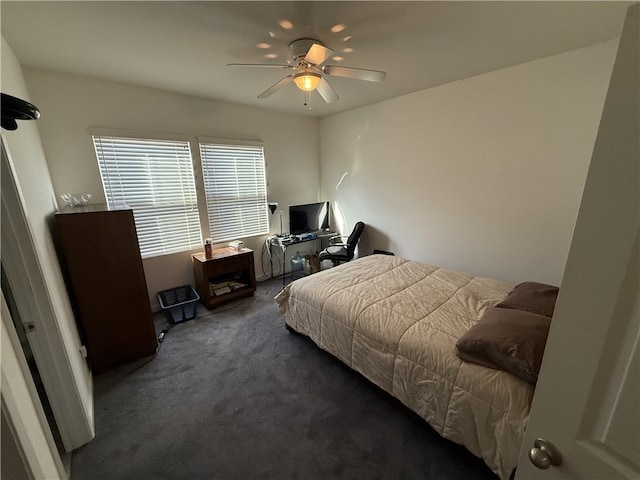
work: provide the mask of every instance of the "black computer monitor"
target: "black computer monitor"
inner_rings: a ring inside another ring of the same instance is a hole
[[[289,206],[289,231],[291,235],[297,235],[314,232],[325,231],[329,231],[329,202],[319,202],[310,204],[298,205],[293,205]]]

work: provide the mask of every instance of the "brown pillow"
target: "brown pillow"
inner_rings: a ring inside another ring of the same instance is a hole
[[[549,317],[525,311],[500,308],[490,308],[485,313],[482,318],[459,339],[456,345],[456,353],[462,360],[492,368],[506,371],[531,384],[536,384],[551,321]]]
[[[495,307],[507,308],[526,311],[552,317],[559,289],[553,286],[534,282],[523,282],[516,286],[501,303]]]

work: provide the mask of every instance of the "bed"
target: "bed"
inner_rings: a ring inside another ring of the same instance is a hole
[[[522,375],[517,376],[494,365],[489,357],[476,362],[461,360],[461,341],[479,325],[489,325],[482,318],[495,310],[499,315],[516,307],[505,304],[514,289],[506,283],[387,255],[370,255],[289,283],[275,298],[288,328],[309,337],[318,345],[395,397],[423,418],[443,437],[460,444],[479,457],[502,479],[507,479],[515,468],[534,390],[533,383]],[[485,349],[492,355],[497,349],[492,345]],[[474,336],[468,343],[472,346],[478,343]],[[506,346],[507,357],[514,347]],[[533,315],[538,313],[521,311],[517,313]]]

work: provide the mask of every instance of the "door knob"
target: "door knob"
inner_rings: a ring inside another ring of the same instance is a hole
[[[562,464],[562,456],[558,449],[549,441],[544,438],[537,438],[534,442],[534,448],[529,451],[529,458],[533,465],[540,469],[547,469],[551,466],[558,466]]]

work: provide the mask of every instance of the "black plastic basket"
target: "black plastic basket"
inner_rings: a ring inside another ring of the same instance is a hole
[[[178,323],[195,318],[197,309],[197,305],[200,298],[197,292],[189,285],[179,287],[166,290],[159,292],[158,296],[161,307],[165,311],[169,323]]]

